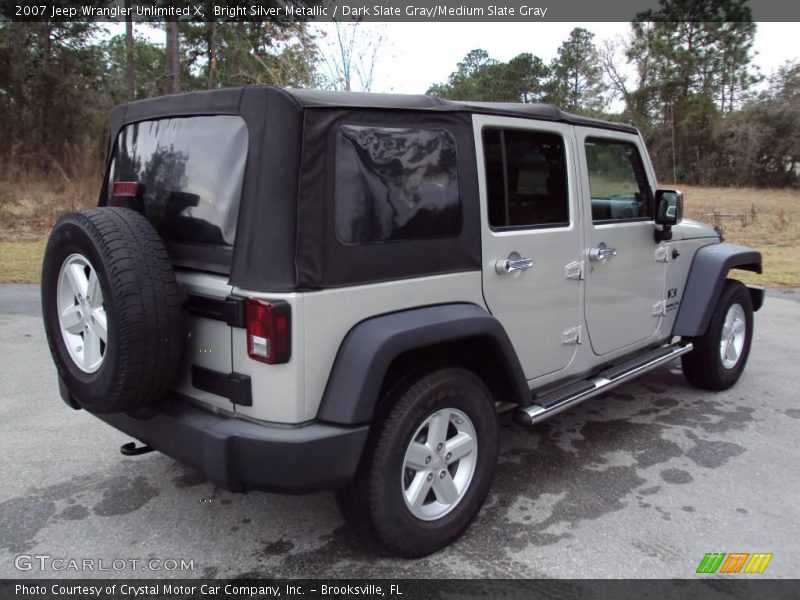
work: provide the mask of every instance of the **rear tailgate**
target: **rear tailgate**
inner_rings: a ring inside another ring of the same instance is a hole
[[[231,346],[232,329],[225,320],[219,318],[226,299],[231,294],[231,287],[227,282],[227,277],[180,269],[176,273],[178,284],[184,296],[186,311],[187,335],[182,366],[174,390],[184,395],[225,410],[233,411],[233,403],[223,390],[213,386],[214,380],[223,383],[232,371],[232,361]]]

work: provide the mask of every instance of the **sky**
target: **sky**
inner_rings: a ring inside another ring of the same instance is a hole
[[[363,32],[372,35],[382,34],[383,40],[371,92],[424,93],[432,84],[445,82],[460,60],[472,49],[483,48],[495,60],[506,61],[527,51],[547,62],[555,57],[558,48],[574,27],[584,27],[595,34],[595,41],[599,47],[605,39],[625,38],[630,32],[630,22],[612,22],[570,23],[556,22],[534,23],[418,23],[395,22],[391,23],[363,23],[359,25]],[[787,61],[800,58],[800,48],[797,43],[798,23],[761,22],[757,24],[753,53],[753,63],[766,77]],[[325,39],[335,40],[334,23],[320,23],[312,26],[327,34]],[[154,42],[163,43],[164,32],[151,29],[147,34]],[[114,35],[124,32],[124,23],[109,24],[109,32]]]
[[[630,31],[630,23],[566,23],[362,23],[359,27],[384,33],[384,47],[377,65],[375,79],[371,92],[423,93],[434,83],[445,82],[460,60],[472,49],[483,48],[494,59],[506,61],[523,52],[529,52],[548,62],[555,57],[558,48],[574,27],[584,27],[595,34],[595,41],[599,47],[603,40],[627,36]],[[767,76],[787,60],[800,58],[800,48],[797,43],[798,23],[766,23],[758,23],[754,43],[753,63]],[[333,23],[315,25],[333,35]]]

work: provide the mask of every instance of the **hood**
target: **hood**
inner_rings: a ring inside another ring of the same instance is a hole
[[[684,218],[679,224],[673,227],[673,231],[675,232],[674,239],[682,239],[713,238],[718,238],[719,236],[717,232],[712,226],[692,219]]]

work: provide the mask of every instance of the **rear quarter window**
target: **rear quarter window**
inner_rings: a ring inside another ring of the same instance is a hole
[[[336,237],[345,244],[364,244],[404,240],[454,237],[460,234],[462,224],[462,210],[460,202],[455,139],[448,131],[441,129],[418,129],[353,126],[339,127],[336,139],[334,196]]]
[[[143,121],[125,126],[118,135],[108,178],[108,206],[127,206],[143,213],[163,238],[174,241],[230,246],[234,241],[248,147],[248,136],[245,122],[240,116],[216,115]],[[113,183],[117,181],[134,181],[140,184],[141,193],[138,198],[118,198],[113,196]]]

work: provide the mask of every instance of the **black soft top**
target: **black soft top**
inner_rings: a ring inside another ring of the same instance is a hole
[[[281,292],[324,288],[479,269],[481,257],[478,187],[471,114],[488,114],[560,122],[637,134],[637,129],[627,124],[607,122],[566,113],[549,104],[457,102],[424,95],[377,94],[276,88],[269,86],[247,86],[179,94],[131,102],[115,108],[111,115],[108,165],[112,160],[117,136],[122,128],[136,122],[166,118],[211,115],[238,115],[246,122],[249,141],[234,247],[199,245],[195,247],[169,249],[176,265],[229,274],[230,284],[252,290]],[[436,128],[446,129],[453,137],[459,150],[458,168],[464,225],[458,237],[364,245],[344,245],[335,238],[333,223],[334,136],[339,127],[349,124],[373,126]],[[107,179],[100,200],[101,205],[108,201]]]
[[[192,92],[137,101],[120,106],[114,111],[127,123],[159,116],[221,112],[236,112],[245,92],[292,102],[298,109],[311,108],[329,108],[460,112],[497,115],[560,122],[638,134],[637,128],[629,124],[602,120],[569,113],[547,103],[522,103],[451,101],[428,95],[369,93],[303,89],[288,89],[269,86],[243,86],[210,91]]]
[[[635,134],[639,132],[634,126],[624,123],[606,121],[568,113],[548,103],[515,103],[493,102],[453,101],[426,95],[391,94],[350,92],[298,89],[285,90],[303,108],[334,108],[338,107],[395,110],[414,110],[453,111],[507,116],[568,123],[570,124],[616,130]]]

